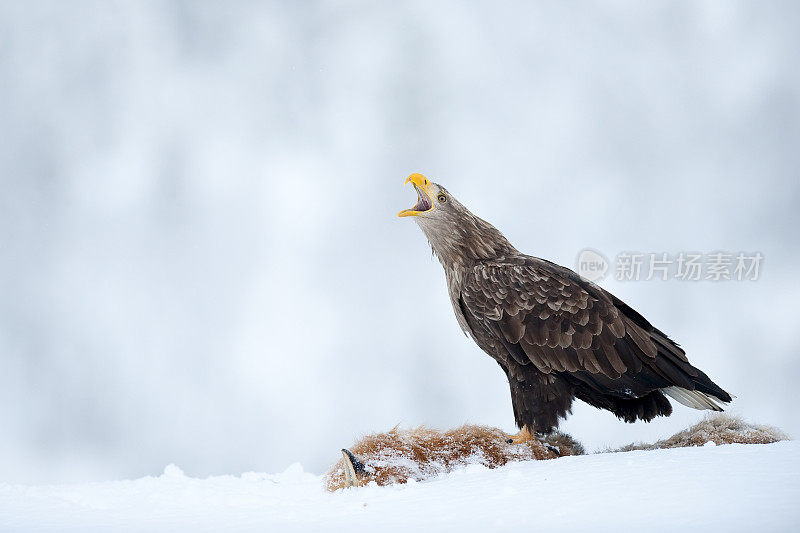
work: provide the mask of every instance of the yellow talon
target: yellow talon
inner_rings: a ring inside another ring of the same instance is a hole
[[[538,439],[535,435],[533,429],[526,425],[515,435],[510,435],[506,443],[513,444],[520,444],[525,443],[531,440]]]

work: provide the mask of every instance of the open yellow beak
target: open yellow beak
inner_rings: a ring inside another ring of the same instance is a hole
[[[398,217],[417,216],[423,213],[430,211],[434,208],[433,196],[430,191],[431,183],[426,177],[418,173],[413,173],[406,179],[405,184],[411,182],[418,194],[418,202],[413,208],[401,210],[397,215]]]

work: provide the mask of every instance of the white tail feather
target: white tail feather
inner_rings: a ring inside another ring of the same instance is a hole
[[[696,390],[690,390],[675,386],[660,389],[665,394],[682,404],[695,409],[718,411],[724,411],[723,406],[727,403]]]

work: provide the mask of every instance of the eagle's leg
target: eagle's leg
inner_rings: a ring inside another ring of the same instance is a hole
[[[562,456],[559,448],[548,443],[544,435],[535,433],[530,426],[526,425],[515,435],[511,435],[506,442],[509,444],[521,444],[535,440],[541,443],[547,449],[558,457]]]
[[[509,444],[519,444],[527,442],[535,439],[540,440],[536,435],[532,427],[526,424],[522,428],[516,435],[512,435],[505,441]]]

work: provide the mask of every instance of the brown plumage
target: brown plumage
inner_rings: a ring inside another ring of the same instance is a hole
[[[416,207],[399,212],[398,216],[412,216],[425,234],[444,269],[451,302],[459,325],[483,350],[497,361],[509,380],[514,414],[518,427],[546,433],[554,429],[570,410],[574,397],[611,412],[626,422],[671,415],[672,407],[665,394],[692,408],[722,411],[721,403],[731,401],[731,396],[690,363],[682,349],[641,315],[612,294],[568,269],[548,261],[521,253],[492,225],[472,214],[445,189],[419,174],[408,177],[418,192],[419,200]]]

